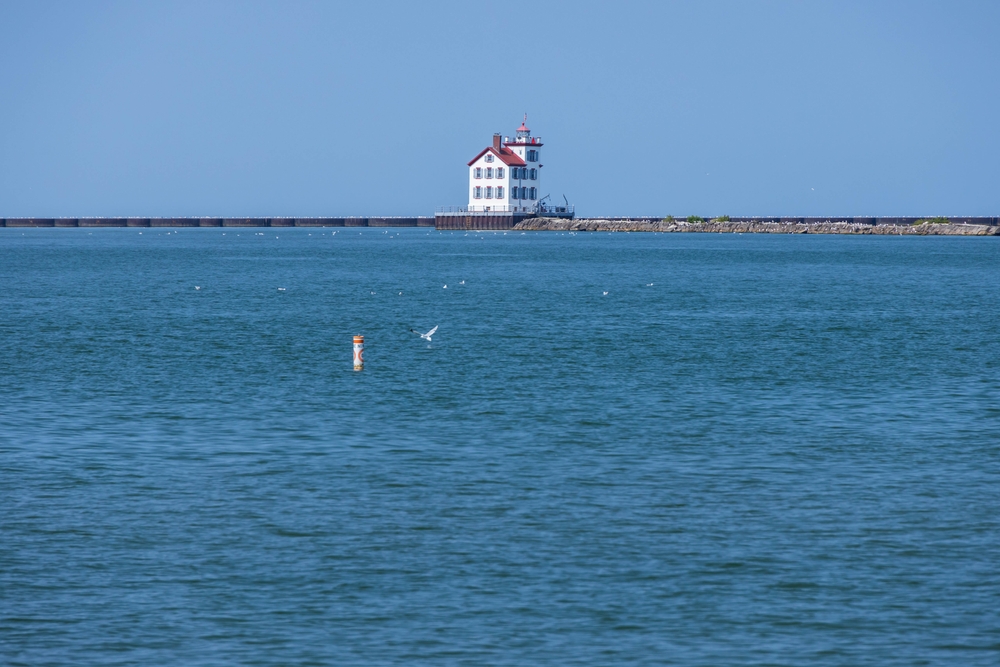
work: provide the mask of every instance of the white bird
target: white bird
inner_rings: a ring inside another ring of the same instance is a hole
[[[195,289],[196,291],[201,289],[201,287],[199,286],[195,286]]]
[[[431,338],[435,333],[438,329],[437,325],[426,333],[421,333],[411,328],[410,331],[418,335],[423,339],[426,339],[429,343],[433,339]]]
[[[286,288],[282,287],[278,287],[277,290],[282,292],[286,291]]]
[[[443,289],[447,289],[447,285],[445,285],[447,284],[443,285]]]
[[[465,284],[465,281],[463,280],[458,284],[463,285]]]
[[[654,285],[654,283],[649,283],[645,286],[649,287]]]
[[[603,291],[603,295],[607,296],[609,292],[607,291]]]

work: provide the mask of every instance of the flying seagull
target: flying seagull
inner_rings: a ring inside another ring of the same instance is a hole
[[[436,326],[426,333],[421,333],[413,329],[410,329],[411,332],[419,335],[422,339],[426,339],[429,342],[431,342],[433,336],[438,329],[438,326]]]

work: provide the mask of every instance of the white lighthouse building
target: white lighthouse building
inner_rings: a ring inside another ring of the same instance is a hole
[[[481,212],[530,212],[539,210],[540,184],[540,158],[541,138],[532,136],[526,124],[526,115],[514,138],[494,134],[492,145],[484,149],[469,163],[469,198],[468,211]]]

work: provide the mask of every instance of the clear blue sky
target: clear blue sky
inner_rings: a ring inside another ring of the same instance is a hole
[[[579,214],[1000,215],[1000,2],[751,2],[747,1],[471,3],[465,2],[29,2],[0,0],[0,216],[260,216],[427,215],[440,205],[466,203],[467,161],[489,143],[493,132],[511,133],[528,111],[530,128],[545,141],[543,192],[577,203]]]

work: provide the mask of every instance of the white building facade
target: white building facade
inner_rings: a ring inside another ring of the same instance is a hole
[[[492,145],[484,149],[469,164],[469,211],[530,212],[537,209],[540,196],[540,149],[542,145],[540,137],[532,137],[527,126],[526,117],[513,138],[494,134]]]

